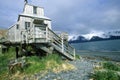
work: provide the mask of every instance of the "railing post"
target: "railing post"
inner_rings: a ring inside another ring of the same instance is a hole
[[[74,61],[76,57],[75,52],[75,48],[73,54],[74,52]]]
[[[62,39],[62,54],[64,51],[64,47],[63,36]]]
[[[36,37],[35,30],[35,25],[33,23],[33,42],[35,42],[35,35]]]
[[[46,43],[48,40],[48,27],[46,27]]]
[[[21,44],[23,41],[23,31],[21,29]]]

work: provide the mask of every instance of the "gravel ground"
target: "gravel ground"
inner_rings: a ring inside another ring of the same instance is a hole
[[[69,63],[74,65],[76,68],[75,70],[69,71],[65,71],[58,73],[54,73],[50,71],[43,77],[39,76],[43,73],[36,74],[30,79],[28,79],[24,78],[24,80],[35,80],[33,79],[40,80],[89,80],[90,79],[89,76],[92,71],[93,73],[93,65],[94,65],[99,61],[95,60],[86,59],[84,58],[85,59],[82,58],[81,60],[71,61],[69,61]]]

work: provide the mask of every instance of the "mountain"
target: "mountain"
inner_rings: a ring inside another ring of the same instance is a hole
[[[1,38],[6,36],[7,30],[0,29],[0,38]]]
[[[75,43],[84,42],[88,41],[85,37],[81,36],[78,36],[75,40],[75,37],[74,37],[68,41],[70,42],[68,43]]]
[[[81,35],[73,36],[70,40],[69,38],[69,43],[77,43],[88,42],[97,41],[110,40],[120,39],[120,31],[119,30],[115,31],[103,32],[105,33],[101,32],[103,33],[95,33],[87,34],[87,36],[85,35]]]
[[[102,40],[107,38],[102,38],[98,36],[94,36],[88,41],[97,41]]]
[[[0,29],[0,42],[6,39],[7,35],[7,30],[3,29]]]

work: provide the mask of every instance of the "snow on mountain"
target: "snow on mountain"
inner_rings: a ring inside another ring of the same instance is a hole
[[[79,35],[70,35],[68,39],[69,41],[72,40],[77,40]]]
[[[93,36],[97,36],[103,38],[105,38],[104,34],[103,36],[104,32],[93,32],[93,33],[82,35],[84,37],[88,40],[90,40]]]
[[[84,39],[89,40],[96,36],[102,38],[110,38],[110,36],[120,36],[120,30],[111,30],[113,31],[101,32],[97,32],[95,31],[91,33],[82,35],[73,35],[69,36],[69,41],[71,41],[78,40],[80,36],[81,37],[84,37]]]

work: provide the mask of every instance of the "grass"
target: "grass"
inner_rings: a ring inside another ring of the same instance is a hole
[[[41,59],[37,56],[28,57],[27,60],[27,61],[29,64],[28,68],[27,66],[24,72],[27,74],[32,74],[37,73],[43,71],[44,71],[48,70],[46,71],[50,70],[56,73],[62,71],[68,70],[75,69],[75,67],[73,65],[69,64],[68,63],[63,61],[60,57],[59,55],[55,54],[49,54],[49,55],[44,57]]]
[[[63,61],[59,55],[55,54],[50,54],[47,56],[41,58],[37,56],[26,57],[25,59],[27,64],[24,68],[24,69],[21,73],[21,71],[17,69],[17,71],[15,71],[15,73],[11,75],[9,74],[8,65],[8,64],[11,59],[15,59],[15,49],[11,47],[7,53],[1,54],[0,55],[0,79],[3,80],[7,80],[9,78],[11,80],[23,79],[24,76],[30,76],[35,74],[36,73],[43,72],[43,74],[50,70],[56,73],[66,70],[76,69],[75,68],[73,65],[66,63],[68,62]]]
[[[0,78],[1,80],[6,78],[6,77],[8,73],[8,64],[10,60],[15,58],[14,48],[12,47],[11,47],[8,52],[4,53],[5,54],[0,54]]]
[[[119,71],[120,71],[120,67],[117,65],[111,62],[106,62],[104,63],[103,64],[103,68],[110,70]]]
[[[95,80],[120,80],[120,76],[113,71],[109,70],[107,71],[96,71],[94,75],[92,76],[94,79]]]
[[[47,56],[42,58],[41,60],[39,57],[35,56],[29,57],[28,56],[27,61],[29,64],[28,68],[27,66],[24,72],[28,74],[38,73],[39,72],[45,70],[52,69],[56,67],[57,67],[62,64],[62,60],[61,59],[58,55],[54,54],[51,54]]]
[[[96,80],[120,80],[120,74],[117,73],[120,72],[120,66],[112,62],[103,62],[102,68],[103,66],[103,68],[96,71],[94,73],[92,76],[93,79]]]
[[[75,57],[76,59],[80,59],[81,58],[80,55],[76,54]]]

